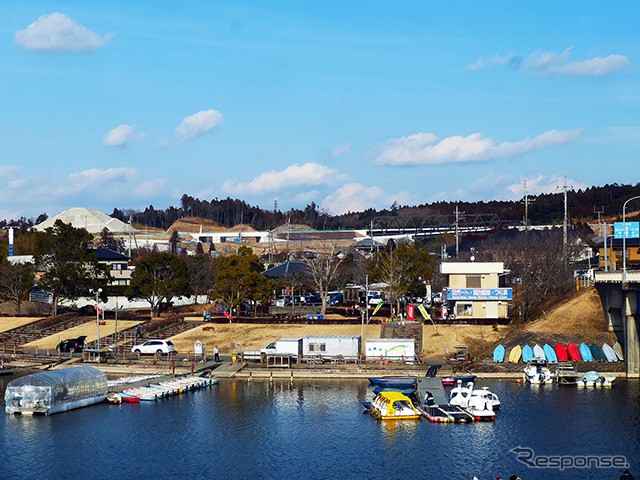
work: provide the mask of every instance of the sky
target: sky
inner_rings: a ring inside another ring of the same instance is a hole
[[[1,2],[0,11],[0,218],[52,216],[72,207],[90,207],[110,214],[113,210],[178,207],[183,193],[203,200],[238,198],[266,209],[303,208],[312,202],[330,214],[445,201],[521,200],[522,196],[617,183],[637,183],[640,157],[640,6],[634,1],[616,2],[615,8],[602,1],[525,2],[341,1],[303,2],[276,1],[248,2],[242,1],[136,2],[116,0],[108,2]]]

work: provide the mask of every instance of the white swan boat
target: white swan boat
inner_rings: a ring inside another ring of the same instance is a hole
[[[473,416],[476,421],[491,421],[495,420],[495,414],[492,399],[494,396],[496,400],[498,396],[492,393],[487,389],[475,390],[473,382],[469,382],[466,387],[462,387],[462,382],[458,380],[458,385],[450,392],[450,404],[464,408],[469,414]]]

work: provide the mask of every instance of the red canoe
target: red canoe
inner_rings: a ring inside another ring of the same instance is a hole
[[[572,343],[567,344],[567,349],[569,357],[572,361],[580,361],[582,360],[578,347],[577,347]]]
[[[568,361],[568,355],[566,347],[562,344],[558,343],[555,349],[556,355],[559,362]]]

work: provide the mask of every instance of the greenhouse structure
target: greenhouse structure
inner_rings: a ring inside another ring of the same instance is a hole
[[[5,413],[10,414],[20,414],[25,415],[42,414],[47,415],[85,406],[104,401],[107,395],[107,378],[106,374],[91,366],[80,366],[51,371],[41,372],[21,377],[12,381],[7,385],[5,393]]]

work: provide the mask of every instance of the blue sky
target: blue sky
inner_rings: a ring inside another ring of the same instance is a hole
[[[529,193],[555,192],[563,182],[575,188],[612,183],[637,183],[640,156],[639,7],[636,2],[617,2],[614,9],[602,2],[287,2],[197,1],[184,2],[3,2],[0,6],[0,90],[0,218],[34,217],[45,211],[50,217],[70,207],[83,206],[101,210],[177,206],[182,193],[208,200],[230,196],[270,209],[276,199],[281,210],[314,202],[332,214],[388,207],[393,203],[415,205],[442,200],[467,201],[522,198],[524,182]]]

